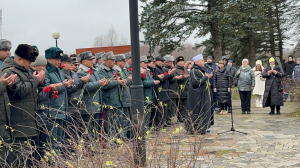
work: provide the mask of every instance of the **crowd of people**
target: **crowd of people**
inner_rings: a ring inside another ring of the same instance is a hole
[[[115,55],[111,52],[92,53],[88,51],[78,54],[66,55],[59,47],[50,47],[45,52],[45,56],[41,55],[37,47],[26,44],[19,44],[12,57],[10,52],[11,44],[10,40],[0,39],[0,74],[1,78],[0,91],[0,127],[1,147],[0,154],[1,159],[0,164],[15,164],[18,157],[18,164],[24,164],[27,156],[22,154],[19,146],[25,146],[30,138],[38,148],[39,157],[43,157],[45,151],[41,148],[51,140],[51,147],[56,153],[61,154],[61,145],[65,143],[63,139],[73,137],[83,137],[81,129],[85,130],[95,139],[99,138],[107,143],[116,144],[116,137],[128,141],[134,137],[135,132],[132,127],[132,117],[130,93],[130,87],[132,80],[131,53],[127,53]],[[194,56],[192,61],[185,61],[183,55],[175,58],[171,55],[153,57],[144,55],[140,57],[140,70],[143,87],[145,115],[143,119],[145,124],[145,129],[151,129],[156,131],[180,122],[184,123],[186,131],[191,134],[206,134],[214,123],[214,114],[216,110],[220,114],[232,113],[232,93],[234,86],[238,87],[241,103],[241,114],[251,114],[251,94],[255,95],[256,107],[271,107],[271,114],[280,114],[280,107],[286,99],[288,91],[287,86],[292,84],[286,81],[286,91],[283,97],[282,79],[286,73],[288,78],[300,79],[300,58],[297,59],[297,65],[293,67],[285,66],[285,73],[272,56],[268,61],[267,68],[263,67],[261,60],[257,60],[254,68],[250,68],[248,59],[243,59],[241,68],[236,69],[233,65],[233,61],[224,56],[217,63],[213,62],[213,56],[208,56],[205,64],[203,55]],[[292,55],[287,64],[292,64]],[[44,130],[51,130],[51,133],[47,132]],[[21,149],[27,151],[26,147]]]

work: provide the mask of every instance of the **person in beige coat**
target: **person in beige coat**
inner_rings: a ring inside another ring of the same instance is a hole
[[[265,87],[265,78],[262,78],[262,73],[264,69],[263,65],[262,67],[262,61],[260,60],[258,60],[256,61],[256,65],[253,69],[255,76],[255,86],[252,93],[255,97],[256,107],[262,107],[263,98]]]

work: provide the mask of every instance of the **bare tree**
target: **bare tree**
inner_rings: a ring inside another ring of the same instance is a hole
[[[113,25],[111,25],[110,29],[108,31],[107,35],[105,37],[107,44],[107,46],[113,46],[117,44],[118,42],[119,36],[115,29]]]
[[[120,37],[119,41],[119,45],[128,45],[128,40],[126,36],[122,34]]]
[[[94,40],[94,47],[99,47],[106,46],[105,40],[102,34],[101,35],[96,37]]]

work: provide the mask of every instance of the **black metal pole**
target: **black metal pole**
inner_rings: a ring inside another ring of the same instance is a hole
[[[58,47],[57,43],[57,39],[55,39],[56,41],[56,47]]]
[[[144,108],[144,102],[143,87],[141,79],[140,68],[140,52],[139,35],[138,0],[129,0],[130,21],[131,43],[132,65],[132,74],[133,78],[132,79],[131,94],[132,114],[134,126],[135,138],[133,148],[134,146],[134,161],[136,165],[145,167],[146,158],[145,135],[144,123],[145,125]]]

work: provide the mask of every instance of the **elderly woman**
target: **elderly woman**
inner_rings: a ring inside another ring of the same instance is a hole
[[[213,79],[214,77],[213,83],[214,89],[213,89],[217,94],[218,100],[220,104],[221,111],[220,114],[227,114],[227,108],[229,101],[230,97],[229,95],[231,90],[232,84],[232,80],[230,76],[230,72],[227,70],[225,68],[223,61],[219,61],[219,68],[216,73],[215,72]]]
[[[251,110],[250,111],[251,105],[251,92],[253,89],[255,85],[255,76],[253,71],[249,65],[247,64],[249,63],[248,59],[243,59],[242,64],[242,65],[237,72],[235,76],[238,80],[238,88],[241,101],[242,114],[250,114]]]
[[[266,80],[265,85],[265,90],[263,100],[263,107],[269,107],[270,105],[271,110],[270,115],[276,114],[275,113],[275,108],[276,106],[276,111],[279,116],[280,112],[280,106],[283,106],[283,93],[282,82],[282,78],[285,75],[282,68],[276,62],[274,57],[270,57],[268,66],[263,72],[262,77],[267,79]]]
[[[190,61],[187,61],[184,66],[184,68],[188,70],[189,72],[192,66],[193,66],[194,62]]]
[[[265,87],[265,81],[266,79],[262,77],[262,72],[264,71],[264,67],[262,65],[261,59],[256,61],[256,65],[253,69],[255,76],[255,86],[253,91],[252,94],[256,96],[255,97],[256,107],[262,107],[263,98]]]

